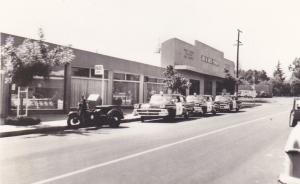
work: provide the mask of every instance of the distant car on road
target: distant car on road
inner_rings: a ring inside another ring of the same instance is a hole
[[[190,103],[193,107],[193,113],[196,114],[203,114],[203,115],[207,113],[211,113],[215,115],[216,113],[216,109],[215,109],[213,101],[211,96],[195,95],[188,95],[186,98],[187,103]]]
[[[300,124],[297,125],[297,123],[295,124],[290,124],[290,126],[295,127],[291,132],[285,147],[285,153],[287,154],[287,158],[285,166],[286,166],[285,170],[279,177],[279,183],[284,184],[300,184]]]
[[[133,113],[140,116],[142,123],[145,119],[156,118],[163,118],[167,120],[171,120],[175,119],[176,116],[180,116],[186,118],[184,119],[188,119],[192,111],[192,106],[186,103],[185,97],[183,95],[177,94],[155,94],[151,96],[149,103],[141,104],[135,104],[134,107],[135,108]]]
[[[234,111],[238,112],[241,106],[241,102],[237,100],[238,99],[234,96],[226,95],[216,95],[214,103],[215,103],[215,107],[217,110],[218,111]]]

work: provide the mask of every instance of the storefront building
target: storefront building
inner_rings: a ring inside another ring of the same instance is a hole
[[[104,91],[103,97],[103,104],[110,104],[126,106],[131,106],[136,103],[147,102],[152,94],[159,93],[160,91],[167,92],[166,87],[163,82],[164,79],[163,74],[164,68],[168,65],[173,65],[175,69],[189,79],[192,84],[191,88],[186,91],[186,95],[195,93],[202,94],[217,94],[217,83],[224,77],[224,68],[228,69],[233,75],[234,69],[234,63],[224,58],[223,53],[200,42],[196,41],[194,45],[189,44],[175,38],[166,41],[162,44],[161,53],[161,67],[154,66],[150,65],[95,53],[78,49],[73,49],[75,56],[74,61],[69,65],[54,68],[49,80],[36,77],[29,87],[28,95],[29,99],[27,102],[29,110],[33,112],[45,112],[49,113],[56,111],[60,112],[67,111],[72,107],[76,107],[82,95],[87,96],[94,93],[100,94]],[[0,113],[2,116],[10,112],[15,111],[18,104],[17,97],[17,86],[4,84],[4,74],[1,74],[1,87],[0,95],[1,109]],[[25,38],[3,33],[0,33],[0,42],[3,46],[5,39],[9,36],[14,36],[16,45],[21,43]],[[104,79],[99,75],[95,75],[94,65],[103,65],[104,69]],[[102,86],[105,86],[103,91]]]

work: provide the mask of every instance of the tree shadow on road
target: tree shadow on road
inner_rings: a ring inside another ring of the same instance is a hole
[[[26,139],[31,138],[43,137],[48,136],[55,136],[62,137],[70,135],[90,136],[92,135],[101,134],[110,134],[112,129],[123,129],[130,128],[127,126],[120,126],[116,128],[111,128],[107,126],[100,127],[98,126],[86,126],[88,127],[74,128],[69,128],[62,130],[54,130],[46,132],[31,134],[25,137]],[[102,130],[104,131],[101,131]]]

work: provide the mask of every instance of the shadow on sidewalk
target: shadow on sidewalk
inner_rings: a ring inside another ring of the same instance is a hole
[[[112,129],[123,129],[130,128],[127,126],[120,126],[117,128],[111,128],[107,126],[100,127],[94,126],[86,126],[88,127],[76,128],[67,128],[63,130],[54,130],[46,132],[42,132],[38,133],[29,134],[23,138],[25,138],[25,139],[42,137],[49,136],[53,136],[64,137],[70,135],[93,136],[91,135],[101,134],[105,135],[106,134],[110,134]]]

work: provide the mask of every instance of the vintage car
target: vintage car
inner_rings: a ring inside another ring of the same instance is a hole
[[[176,116],[180,116],[185,118],[188,119],[192,111],[192,106],[188,105],[185,100],[185,97],[179,94],[155,94],[151,96],[149,103],[141,104],[135,104],[134,107],[135,108],[133,113],[136,115],[140,116],[142,122],[146,119],[160,118],[164,118],[166,120],[171,120],[175,119]]]
[[[241,106],[241,102],[237,100],[238,99],[234,96],[226,95],[217,95],[214,102],[216,110],[220,112],[228,111],[227,112],[231,111],[235,110],[234,111],[238,112]]]
[[[214,101],[213,103],[212,97],[208,96],[198,95],[193,94],[195,95],[188,95],[186,98],[187,103],[191,103],[193,107],[193,114],[199,114],[203,115],[207,113],[211,113],[215,115],[216,114],[216,110],[214,106]]]
[[[290,114],[290,126],[292,127],[296,126],[297,122],[300,121],[300,98],[295,98],[293,102],[293,106]]]
[[[124,118],[123,113],[119,106],[113,105],[98,105],[102,103],[102,102],[99,94],[92,94],[87,98],[88,109],[84,111],[84,113],[80,116],[79,108],[71,109],[72,110],[68,113],[68,117],[67,124],[70,127],[74,127],[92,125],[102,126],[103,125],[108,125],[113,128],[115,128],[119,126],[122,119]]]
[[[292,126],[294,127],[289,136],[285,148],[286,157],[285,164],[285,168],[284,170],[279,177],[278,182],[284,184],[300,184],[300,124],[293,124]]]

